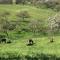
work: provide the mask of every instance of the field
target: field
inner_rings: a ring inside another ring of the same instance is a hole
[[[24,5],[7,5],[3,6],[5,5],[0,5],[0,12],[9,11],[11,14],[10,19],[15,19],[16,17],[16,13],[23,10],[23,11],[26,10],[28,11],[31,16],[31,18],[36,19],[34,20],[38,19],[45,20],[50,16],[52,16],[56,14],[56,12],[55,12],[51,9],[45,9],[37,8],[33,6],[26,5],[22,6]]]
[[[0,44],[0,60],[60,60],[60,36],[55,36],[54,41],[55,42],[51,43],[50,44],[48,36],[33,37],[31,34],[32,33],[28,33],[24,34],[25,33],[21,34],[25,37],[19,37],[20,35],[15,39],[16,38],[14,38],[14,39],[11,44],[6,44],[4,43]],[[3,13],[5,11],[9,11],[11,14],[8,19],[11,20],[16,20],[16,13],[22,10],[27,10],[31,16],[30,20],[31,18],[32,20],[32,18],[36,20],[37,19],[43,20],[47,20],[49,16],[53,16],[58,12],[56,12],[51,9],[39,8],[34,7],[36,6],[23,5],[25,6],[21,5],[0,5],[0,13]],[[27,46],[28,40],[30,38],[32,38],[34,42],[34,45],[32,46]],[[10,33],[12,37],[14,37],[16,36],[14,36],[14,32],[13,31]]]

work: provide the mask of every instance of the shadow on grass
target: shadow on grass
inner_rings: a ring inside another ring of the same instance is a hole
[[[60,57],[58,57],[55,55],[50,55],[46,54],[48,55],[44,54],[37,54],[34,56],[35,55],[31,56],[28,55],[24,56],[20,56],[14,57],[14,55],[11,59],[11,57],[6,58],[0,57],[0,60],[60,60]]]

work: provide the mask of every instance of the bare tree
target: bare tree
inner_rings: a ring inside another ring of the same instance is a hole
[[[38,32],[39,33],[43,31],[43,21],[37,20],[31,20],[29,26],[30,30],[34,33],[35,36]]]
[[[4,34],[5,32],[8,37],[8,32],[7,28],[9,24],[8,22],[8,18],[9,12],[4,12],[6,13],[2,13],[0,16],[0,25],[1,30],[2,32],[3,30]]]
[[[16,4],[16,0],[12,0],[12,3],[15,4]]]
[[[23,19],[22,20],[22,21],[26,21],[24,20],[31,17],[30,16],[28,12],[29,11],[23,10],[25,11],[21,11],[17,13],[17,17],[22,19],[19,20]]]

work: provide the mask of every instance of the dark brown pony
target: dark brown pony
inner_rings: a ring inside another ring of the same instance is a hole
[[[29,39],[28,42],[28,46],[35,44],[34,43],[32,39]]]
[[[2,42],[6,43],[6,39],[4,38],[3,37],[0,41],[0,43],[4,43]]]

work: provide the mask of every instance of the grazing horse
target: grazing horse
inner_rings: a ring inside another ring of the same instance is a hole
[[[55,42],[53,40],[55,39],[51,38],[50,42]]]
[[[6,43],[6,39],[4,38],[3,37],[0,41],[0,43],[4,43],[2,42]]]
[[[29,38],[28,43],[29,46],[34,44],[32,39],[30,39]]]
[[[7,43],[9,43],[7,44],[11,43],[10,39]]]

